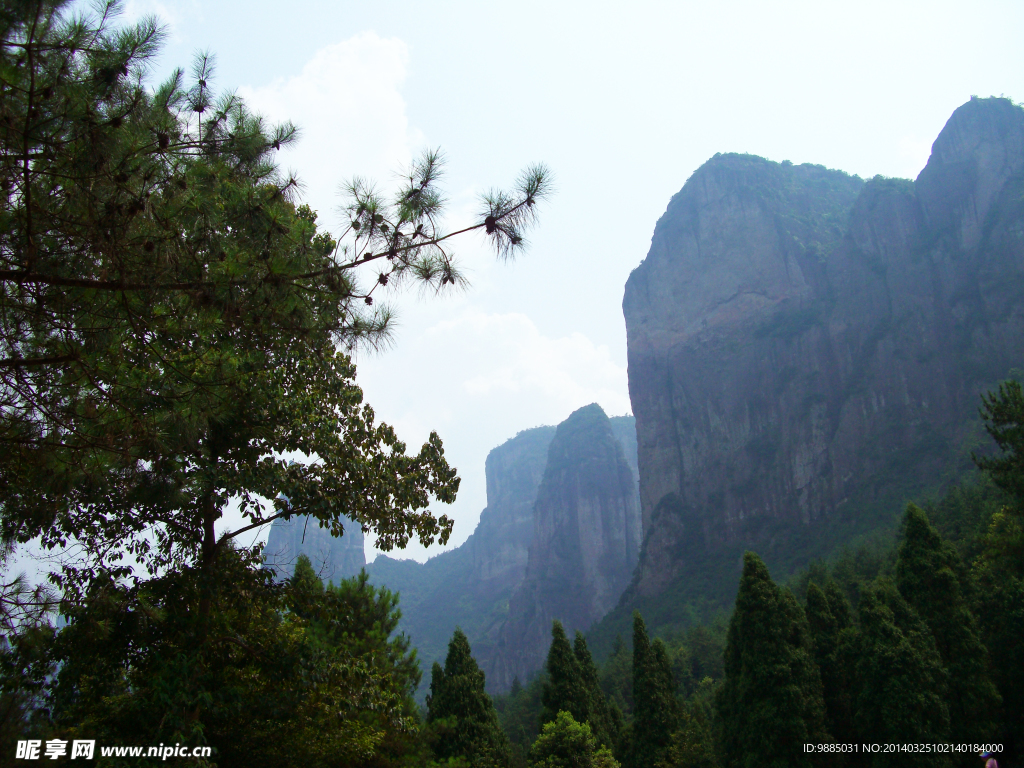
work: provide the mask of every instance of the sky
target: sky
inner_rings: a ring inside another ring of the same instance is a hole
[[[375,180],[382,190],[394,189],[397,172],[428,147],[445,152],[450,226],[471,222],[482,191],[510,186],[522,168],[541,161],[552,170],[555,190],[530,235],[530,250],[511,263],[499,262],[476,235],[458,242],[455,251],[472,284],[467,290],[442,297],[406,289],[388,299],[398,316],[391,347],[380,353],[359,352],[357,380],[374,409],[414,450],[435,429],[463,480],[456,504],[431,508],[456,520],[449,548],[469,537],[486,502],[484,464],[488,452],[523,429],[560,422],[577,408],[597,401],[610,416],[629,413],[626,342],[621,303],[625,280],[646,255],[655,223],[692,172],[717,152],[749,152],[777,161],[810,162],[862,176],[915,177],[927,160],[932,142],[954,110],[974,95],[1024,99],[1024,3],[1013,1],[706,2],[408,2],[127,0],[124,21],[155,15],[166,31],[166,42],[152,69],[155,80],[191,63],[199,50],[216,56],[215,88],[236,92],[270,121],[293,121],[303,133],[298,145],[281,152],[281,168],[295,171],[304,184],[302,194],[328,230],[339,231],[340,185],[356,176]],[[390,556],[424,559],[443,548],[413,545]]]

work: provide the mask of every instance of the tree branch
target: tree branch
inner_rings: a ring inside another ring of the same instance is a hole
[[[8,358],[0,359],[0,368],[21,368],[57,364],[74,361],[78,359],[77,355],[68,354],[68,355],[44,357],[32,358]]]
[[[232,532],[223,534],[218,541],[218,546],[225,541],[255,528],[260,527],[277,519],[285,516],[295,514],[294,510],[289,510],[269,517],[256,522]]]

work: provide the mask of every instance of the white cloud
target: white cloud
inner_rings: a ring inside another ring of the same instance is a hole
[[[626,381],[626,371],[613,363],[607,346],[597,346],[582,333],[576,332],[564,337],[554,339],[543,336],[527,316],[519,313],[487,314],[479,310],[471,310],[455,320],[443,322],[428,330],[427,335],[438,343],[457,337],[463,358],[472,365],[460,387],[470,396],[506,398],[512,396],[542,397],[553,405],[563,408],[598,401],[614,414],[629,411],[628,398],[622,398]]]
[[[319,212],[321,222],[332,228],[337,222],[336,209],[340,202],[339,186],[356,175],[389,183],[393,172],[410,161],[414,147],[424,143],[418,133],[410,129],[401,90],[409,58],[407,45],[397,38],[384,39],[372,32],[363,33],[316,51],[296,77],[275,79],[270,85],[241,87],[238,92],[255,111],[275,122],[291,121],[302,131],[298,143],[282,151],[279,162],[282,169],[296,168],[304,185],[302,196]]]
[[[122,20],[130,24],[139,22],[142,18],[153,15],[167,36],[167,40],[173,43],[179,43],[184,42],[180,30],[193,22],[202,22],[203,18],[202,9],[198,3],[193,0],[162,2],[158,0],[129,0],[123,5]]]

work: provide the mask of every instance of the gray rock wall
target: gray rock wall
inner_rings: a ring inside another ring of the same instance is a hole
[[[835,531],[855,531],[873,522],[855,519],[864,502],[896,489],[894,498],[939,482],[964,463],[977,434],[978,395],[1024,360],[1024,111],[1005,99],[976,99],[956,110],[934,144],[929,163],[915,182],[878,178],[868,182],[817,166],[780,164],[749,156],[718,155],[695,172],[658,222],[649,254],[627,281],[623,306],[627,326],[630,392],[636,423],[645,545],[632,596],[656,595],[678,580],[688,561],[744,546],[782,550],[802,535],[804,555],[821,554],[815,542]]]
[[[277,579],[282,580],[292,577],[299,554],[305,554],[310,560],[313,568],[321,577],[324,582],[341,580],[358,574],[365,564],[364,537],[360,525],[343,518],[345,534],[340,537],[332,537],[328,529],[320,528],[318,519],[299,516],[287,520],[280,518],[272,523],[264,553],[265,566],[273,570]]]
[[[460,626],[469,638],[477,661],[485,665],[492,655],[498,631],[508,615],[508,600],[525,575],[529,546],[533,532],[533,508],[555,428],[546,426],[523,431],[489,453],[485,465],[488,502],[472,535],[459,547],[436,556],[424,563],[380,556],[367,567],[372,582],[399,592],[403,617],[399,628],[409,635],[418,651],[425,673],[435,659],[443,662],[447,646],[456,626]]]
[[[525,681],[541,667],[548,651],[552,620],[559,619],[569,632],[587,629],[614,607],[630,580],[639,554],[642,530],[635,474],[609,419],[596,403],[576,411],[559,426],[548,450],[547,461],[534,508],[533,531],[525,577],[510,598],[508,618],[501,629],[493,656],[484,667],[490,690],[507,691],[516,676]],[[615,427],[628,441],[632,419],[617,420]]]

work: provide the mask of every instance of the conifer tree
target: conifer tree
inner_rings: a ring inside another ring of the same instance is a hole
[[[682,708],[678,727],[673,734],[669,745],[657,764],[657,768],[717,768],[710,711],[699,705],[689,703]]]
[[[725,680],[718,697],[722,746],[726,765],[738,768],[808,766],[814,764],[811,756],[803,752],[803,743],[830,740],[824,726],[825,714],[820,676],[811,656],[809,633],[803,612],[790,593],[783,593],[773,582],[765,565],[756,554],[747,551],[733,616],[729,627],[725,658]]]
[[[669,745],[678,720],[678,706],[674,693],[674,680],[671,667],[664,644],[658,638],[652,643],[648,636],[645,624],[639,612],[634,612],[633,655],[633,675],[634,717],[632,725],[632,740],[629,763],[634,768],[655,765]]]
[[[978,607],[984,641],[990,653],[993,675],[1003,700],[1003,725],[1001,738],[1006,748],[1007,757],[1024,754],[1024,634],[1021,630],[1024,625],[1024,521],[1020,516],[1008,513],[1005,509],[994,515],[985,539],[985,548],[975,565],[978,582]]]
[[[548,678],[544,684],[542,697],[543,707],[541,725],[553,722],[561,711],[570,713],[577,723],[589,723],[591,716],[589,694],[585,687],[578,662],[561,623],[555,619],[552,626],[552,641],[546,663]]]
[[[825,596],[828,602],[829,609],[836,622],[837,627],[840,632],[852,626],[852,610],[849,601],[838,585],[833,579],[828,580],[825,590]]]
[[[988,474],[997,485],[1013,497],[1016,503],[1007,509],[1018,515],[1024,515],[1024,388],[1020,382],[1012,379],[1001,383],[997,391],[982,395],[981,414],[987,431],[1003,452],[999,457],[975,457],[975,463]]]
[[[435,739],[434,753],[441,759],[466,758],[474,767],[509,766],[511,753],[507,737],[500,727],[492,701],[484,689],[485,677],[471,654],[470,646],[464,633],[457,627],[449,644],[447,657],[443,669],[436,661],[433,665],[430,692],[427,698],[428,722],[433,728]]]
[[[1024,624],[1024,391],[1019,381],[1010,380],[1001,384],[998,390],[982,397],[981,413],[986,429],[1002,450],[1002,456],[974,459],[995,484],[1010,495],[1012,501],[993,515],[984,539],[983,550],[974,565],[974,574],[978,580],[977,606],[982,635],[990,654],[993,676],[1003,700],[1003,736],[1009,760],[1024,754],[1024,632],[1020,631]]]
[[[862,594],[858,607],[860,629],[857,640],[856,683],[854,705],[857,733],[880,743],[939,743],[947,740],[949,733],[949,716],[946,704],[946,675],[931,633],[890,581],[878,581]],[[925,754],[879,754],[874,756],[873,766],[941,766],[949,764],[945,755]]]
[[[618,729],[604,693],[601,688],[599,674],[583,635],[577,631],[575,636],[573,649],[578,663],[582,682],[588,698],[590,715],[589,723],[599,743],[609,748],[615,745]]]
[[[849,627],[849,605],[833,581],[829,581],[826,594],[813,581],[808,585],[806,614],[813,644],[814,657],[821,675],[828,731],[840,743],[851,743],[854,739],[852,728],[852,715],[849,691],[851,680],[842,645],[842,632]],[[834,604],[838,610],[833,610]]]
[[[952,737],[957,741],[982,743],[992,736],[1001,698],[988,674],[987,650],[980,639],[975,619],[968,607],[957,574],[959,559],[955,551],[944,542],[923,511],[914,504],[909,504],[905,514],[896,570],[896,583],[900,593],[917,612],[930,630],[943,663],[948,673],[948,700]]]
[[[606,693],[609,701],[621,714],[631,714],[633,710],[633,691],[632,658],[631,652],[621,636],[617,636],[614,642],[611,654],[604,664],[602,671],[603,689]]]

